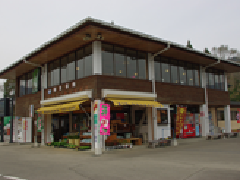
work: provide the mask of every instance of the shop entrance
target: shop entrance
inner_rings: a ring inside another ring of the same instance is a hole
[[[69,132],[69,114],[53,114],[52,123],[52,131],[54,135],[54,142],[58,142],[65,133]]]

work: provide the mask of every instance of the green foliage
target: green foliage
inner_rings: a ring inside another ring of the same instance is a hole
[[[187,41],[187,47],[189,48],[193,48],[193,47],[190,42],[191,41]]]
[[[209,48],[205,48],[204,51],[204,53],[209,54],[211,54],[209,50],[207,49]]]
[[[15,97],[15,80],[9,79],[4,83],[4,97],[12,97],[10,98]]]

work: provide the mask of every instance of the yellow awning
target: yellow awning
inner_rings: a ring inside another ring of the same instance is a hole
[[[62,113],[70,111],[74,111],[79,110],[79,104],[81,104],[85,101],[75,101],[77,102],[73,102],[65,104],[58,105],[46,107],[39,108],[37,111],[42,114],[51,114]]]
[[[107,100],[111,101],[115,104],[113,105],[138,105],[143,106],[158,107],[162,107],[162,104],[158,103],[160,102],[154,101],[145,101],[141,100],[143,101],[139,100],[122,100],[107,98]]]

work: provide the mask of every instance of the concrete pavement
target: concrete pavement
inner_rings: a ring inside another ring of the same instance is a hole
[[[236,139],[227,139],[207,141],[197,141],[194,143],[186,143],[181,146],[167,148],[147,149],[142,148],[125,150],[111,151],[107,152],[100,157],[92,157],[92,152],[83,152],[66,149],[44,148],[32,148],[28,145],[12,146],[0,146],[0,174],[7,176],[14,176],[30,180],[53,180],[57,179],[86,180],[125,180],[129,179],[134,180],[153,180],[157,179],[180,180],[230,180],[240,180],[240,138]]]

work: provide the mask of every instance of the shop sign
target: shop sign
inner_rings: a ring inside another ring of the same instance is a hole
[[[177,107],[177,115],[176,130],[176,135],[179,136],[183,129],[184,121],[186,118],[186,107]]]
[[[106,104],[100,104],[100,124],[101,122],[100,131],[100,135],[110,135],[110,105]]]

